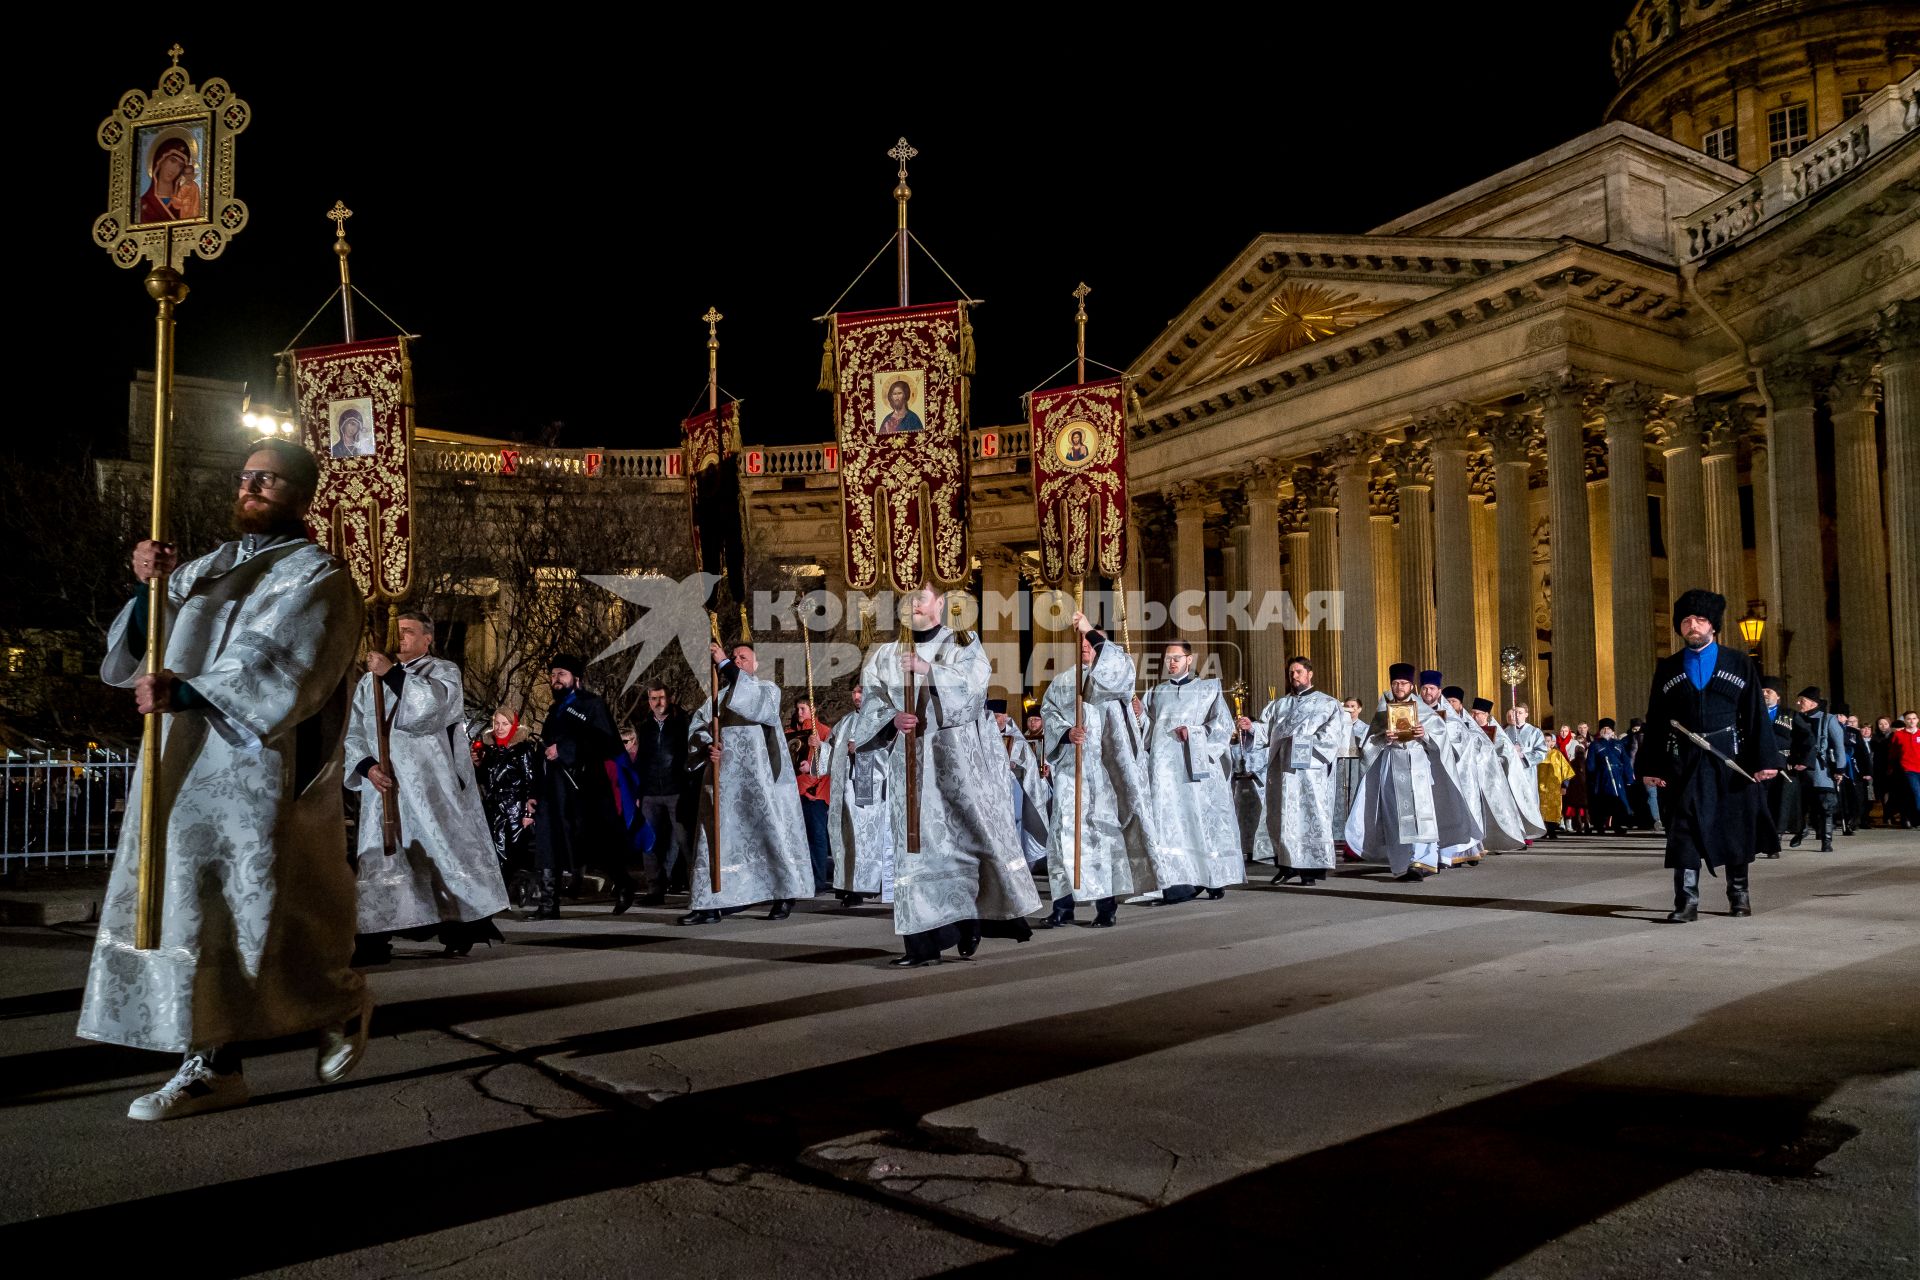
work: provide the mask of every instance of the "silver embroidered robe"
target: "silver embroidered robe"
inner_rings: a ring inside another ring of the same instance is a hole
[[[1237,819],[1244,858],[1255,858],[1259,836],[1265,825],[1267,754],[1265,744],[1260,739],[1256,729],[1236,734],[1229,747]]]
[[[1457,837],[1441,841],[1441,862],[1444,867],[1457,859],[1476,858],[1480,853],[1485,833],[1485,818],[1483,806],[1483,783],[1487,775],[1482,769],[1474,739],[1481,737],[1480,731],[1464,713],[1452,711],[1443,701],[1432,709],[1445,726],[1440,765],[1443,782],[1451,784],[1459,799],[1464,825]]]
[[[1290,694],[1269,703],[1253,730],[1266,746],[1268,757],[1266,820],[1256,838],[1255,859],[1294,869],[1331,869],[1335,864],[1335,772],[1344,743],[1351,739],[1350,722],[1342,705],[1328,694],[1311,689],[1301,694]],[[1306,748],[1310,755],[1303,768],[1292,768],[1296,745]]]
[[[894,716],[909,709],[898,640],[875,646],[862,670],[863,702],[853,734],[858,754],[874,754],[886,763],[894,854],[894,924],[897,935],[915,934],[970,920],[1009,920],[1037,910],[1040,901],[1016,834],[1006,770],[1006,751],[985,708],[992,667],[982,645],[940,626],[924,639],[909,643],[932,670],[915,677],[913,712],[921,722],[914,733],[920,825],[918,851],[907,852],[906,776],[908,739],[893,726]]]
[[[300,1033],[344,1021],[361,1008],[365,983],[349,966],[354,943],[355,885],[346,855],[340,759],[350,670],[364,624],[361,597],[345,565],[302,539],[287,537],[247,555],[237,541],[182,566],[168,578],[165,665],[211,705],[164,716],[161,788],[173,797],[166,819],[161,938],[156,950],[134,949],[135,926],[143,759],[132,782],[79,1018],[79,1036],[168,1053]],[[129,632],[135,605],[127,605],[110,629],[102,679],[129,688],[145,670]]]
[[[890,797],[885,757],[872,753],[854,753],[850,750],[857,718],[851,715],[842,718],[832,731],[829,748],[829,831],[833,862],[833,886],[839,891],[878,894],[882,903],[893,903],[894,862]]]
[[[1085,772],[1081,834],[1081,883],[1074,889],[1075,815],[1075,747],[1067,736],[1075,723],[1073,669],[1064,670],[1049,685],[1042,703],[1046,750],[1054,787],[1054,818],[1049,831],[1048,869],[1052,895],[1057,899],[1072,895],[1082,902],[1158,889],[1149,856],[1154,839],[1138,723],[1130,710],[1135,667],[1120,645],[1107,641],[1083,676],[1084,719],[1089,730],[1082,750]]]
[[[1178,684],[1168,680],[1148,691],[1143,700],[1148,786],[1155,840],[1149,854],[1155,878],[1161,888],[1182,884],[1215,889],[1246,882],[1227,754],[1235,732],[1234,719],[1217,679],[1190,679]],[[1183,726],[1189,731],[1183,743],[1174,731]]]
[[[389,687],[385,699],[399,822],[399,840],[393,855],[384,854],[382,821],[385,799],[365,776],[353,771],[363,760],[380,756],[371,671],[363,676],[355,689],[344,754],[349,784],[360,792],[358,835],[358,931],[364,933],[399,931],[432,924],[477,921],[507,908],[508,898],[477,785],[464,726],[464,689],[458,665],[427,654],[403,666],[404,676],[397,696]]]
[[[1426,737],[1412,741],[1392,741],[1386,736],[1388,726],[1387,695],[1381,695],[1364,750],[1365,768],[1344,831],[1349,850],[1368,859],[1386,859],[1397,876],[1413,868],[1432,873],[1441,867],[1441,847],[1471,844],[1471,829],[1461,795],[1446,772],[1442,758],[1449,746],[1446,722],[1430,707],[1415,697],[1414,710]]]
[[[1041,763],[1031,744],[1017,731],[1010,720],[1005,727],[994,726],[1007,751],[1010,774],[1010,793],[1014,802],[1023,856],[1030,867],[1047,857],[1050,795],[1050,783],[1042,776]]]
[[[1513,852],[1525,850],[1528,841],[1544,835],[1544,825],[1538,821],[1537,812],[1530,818],[1514,785],[1516,777],[1530,777],[1532,772],[1522,765],[1519,753],[1505,735],[1492,726],[1485,727],[1474,725],[1469,718],[1468,724],[1474,738],[1486,744],[1483,749],[1476,746],[1475,754],[1480,767],[1483,822],[1483,848],[1493,852]],[[1528,786],[1535,796],[1534,802],[1537,807],[1537,787]]]
[[[1537,767],[1548,749],[1543,734],[1531,725],[1520,727],[1508,726],[1501,729],[1496,747],[1503,745],[1502,763],[1529,838],[1538,839],[1545,835],[1545,823],[1541,810]]]
[[[786,747],[780,716],[780,687],[747,673],[730,662],[722,675],[719,721],[721,739],[720,794],[721,890],[712,892],[708,814],[712,811],[712,787],[702,779],[695,859],[690,878],[693,910],[716,910],[782,899],[810,898],[814,893],[813,873],[792,759]],[[689,757],[706,761],[714,730],[713,700],[704,697],[689,722]]]

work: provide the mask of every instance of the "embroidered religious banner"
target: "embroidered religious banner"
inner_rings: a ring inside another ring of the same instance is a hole
[[[702,571],[725,578],[735,602],[746,601],[745,574],[746,514],[739,479],[740,430],[738,401],[729,401],[712,410],[689,418],[682,423],[684,471],[688,478],[689,515],[696,558]]]
[[[1097,574],[1118,579],[1125,567],[1128,500],[1125,459],[1124,387],[1121,378],[1036,392],[1029,397],[1032,472],[1040,550],[1040,576],[1047,585],[1056,587]]]
[[[883,584],[905,592],[928,582],[944,588],[962,584],[968,577],[967,393],[969,332],[964,303],[950,302],[892,310],[835,315],[832,320],[833,384],[840,459],[843,523],[848,586],[867,591]]]
[[[319,545],[345,560],[366,599],[399,599],[410,589],[412,573],[410,451],[413,403],[410,357],[404,336],[294,351],[294,379],[303,439],[319,461],[320,483],[306,520]]]

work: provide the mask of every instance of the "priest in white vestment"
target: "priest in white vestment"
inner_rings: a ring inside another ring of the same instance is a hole
[[[828,766],[830,780],[828,826],[833,869],[832,886],[844,905],[853,906],[875,895],[882,904],[893,903],[893,856],[891,812],[884,759],[873,753],[858,755],[851,750],[857,715],[864,702],[864,688],[856,683],[852,691],[854,714],[842,717],[830,736]]]
[[[1287,666],[1288,693],[1267,705],[1258,724],[1246,722],[1266,748],[1268,761],[1266,820],[1256,839],[1256,860],[1276,862],[1275,884],[1293,882],[1307,887],[1323,881],[1335,865],[1335,771],[1344,748],[1353,741],[1352,722],[1341,703],[1314,687],[1314,670],[1309,658],[1295,656]]]
[[[1415,670],[1410,664],[1396,663],[1391,667],[1389,688],[1380,698],[1365,747],[1365,767],[1345,828],[1349,849],[1367,859],[1386,859],[1396,880],[1416,883],[1440,870],[1442,844],[1458,845],[1470,830],[1460,795],[1447,777],[1442,760],[1450,734],[1445,722],[1427,701],[1415,696]]]
[[[1237,729],[1219,681],[1194,677],[1194,657],[1187,641],[1173,640],[1164,649],[1163,665],[1167,678],[1148,691],[1143,700],[1144,744],[1155,842],[1149,855],[1160,894],[1154,905],[1174,905],[1204,894],[1211,899],[1221,899],[1226,887],[1246,881],[1233,798],[1228,750]]]

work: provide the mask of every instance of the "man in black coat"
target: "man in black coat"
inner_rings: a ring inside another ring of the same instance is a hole
[[[1801,824],[1791,839],[1790,847],[1800,847],[1807,833],[1809,821],[1820,836],[1820,852],[1832,852],[1832,827],[1838,804],[1837,787],[1847,751],[1843,730],[1823,702],[1818,687],[1804,688],[1796,699],[1798,714],[1786,760],[1797,780],[1801,801]]]
[[[685,857],[690,846],[687,827],[679,815],[687,773],[689,716],[673,703],[665,683],[657,680],[648,685],[647,710],[633,722],[636,742],[633,765],[638,776],[640,814],[655,833],[655,844],[645,860],[647,891],[643,904],[653,906],[663,905],[675,864]]]
[[[1757,852],[1778,852],[1778,835],[1762,787],[1782,766],[1766,717],[1758,669],[1744,653],[1717,645],[1717,632],[1725,614],[1725,598],[1711,592],[1692,588],[1674,606],[1674,626],[1685,644],[1657,664],[1646,717],[1648,735],[1639,755],[1641,776],[1662,789],[1661,814],[1666,834],[1666,866],[1674,870],[1675,906],[1667,921],[1680,924],[1697,920],[1702,864],[1711,872],[1725,867],[1731,916],[1750,916],[1749,866]],[[1692,731],[1753,776],[1752,782],[1672,728],[1675,722]]]
[[[1790,773],[1784,770],[1767,783],[1765,788],[1776,831],[1783,836],[1801,829],[1799,791]],[[1796,717],[1790,707],[1783,704],[1784,686],[1780,679],[1768,676],[1762,679],[1765,708],[1778,753],[1785,761],[1790,751]],[[1777,857],[1777,852],[1767,856]]]
[[[544,761],[542,791],[535,815],[541,900],[533,918],[558,918],[558,877],[606,861],[615,889],[615,910],[619,913],[632,904],[633,886],[625,865],[622,840],[613,829],[617,811],[607,764],[621,748],[612,717],[603,699],[581,685],[585,663],[575,654],[560,654],[552,660],[549,683],[554,697],[541,730]]]

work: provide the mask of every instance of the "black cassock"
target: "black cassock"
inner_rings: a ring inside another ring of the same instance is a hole
[[[574,873],[617,855],[625,839],[616,832],[616,809],[606,765],[621,747],[608,707],[598,694],[580,690],[563,706],[557,705],[548,712],[540,733],[543,746],[557,748],[555,760],[543,759],[543,783],[535,826],[541,870]]]
[[[1671,728],[1673,720],[1694,731],[1751,774],[1783,765],[1772,726],[1766,716],[1758,669],[1747,656],[1720,645],[1715,668],[1704,689],[1695,689],[1686,673],[1682,650],[1657,663],[1646,719],[1646,739],[1638,758],[1640,776],[1663,779],[1659,811],[1667,836],[1665,865],[1670,868],[1745,866],[1759,853],[1779,851],[1778,833],[1762,786],[1748,781]]]

